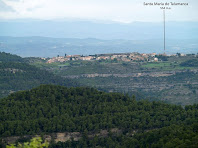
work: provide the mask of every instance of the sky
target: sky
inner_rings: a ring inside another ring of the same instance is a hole
[[[108,22],[111,21],[123,23],[128,23],[140,21],[141,22],[158,22],[162,21],[163,17],[163,10],[160,9],[160,6],[145,6],[144,3],[157,2],[165,2],[188,3],[188,6],[170,6],[171,8],[170,10],[166,10],[166,17],[167,21],[198,21],[198,0],[175,0],[171,1],[167,0],[0,0],[0,19],[34,19],[49,20],[56,19],[63,20],[61,19],[76,20],[92,20]]]

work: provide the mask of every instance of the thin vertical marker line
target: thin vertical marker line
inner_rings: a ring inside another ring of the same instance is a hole
[[[166,42],[165,37],[166,37],[166,33],[165,30],[166,32],[165,28],[165,24],[166,26],[165,21],[165,10],[163,10],[164,22],[164,53],[165,55],[165,51],[166,45],[165,46]]]

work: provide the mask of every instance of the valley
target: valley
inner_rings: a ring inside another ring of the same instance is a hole
[[[46,59],[46,62],[33,62],[32,64],[43,69],[45,69],[61,77],[76,80],[82,86],[87,86],[92,87],[109,92],[118,92],[130,94],[134,94],[141,93],[140,98],[144,96],[144,99],[159,100],[164,101],[170,103],[181,105],[187,105],[197,103],[198,85],[198,67],[196,65],[188,65],[188,61],[190,64],[192,59],[196,64],[197,59],[197,55],[193,54],[189,54],[184,56],[179,54],[171,56],[155,55],[149,58],[149,56],[143,60],[140,58],[140,54],[136,53],[139,59],[127,61],[121,58],[107,59],[109,58],[98,60],[77,60],[57,61],[49,64],[50,59]],[[159,61],[154,61],[153,59],[157,59]],[[144,55],[147,57],[147,54]]]

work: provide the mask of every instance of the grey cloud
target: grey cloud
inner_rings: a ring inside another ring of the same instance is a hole
[[[0,0],[0,12],[10,12],[8,11],[12,12],[16,11],[11,7],[7,5],[2,1]]]

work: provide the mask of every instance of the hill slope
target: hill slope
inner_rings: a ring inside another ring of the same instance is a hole
[[[109,93],[101,92],[91,88],[67,88],[62,86],[46,85],[42,85],[29,91],[23,91],[12,94],[6,98],[0,100],[0,134],[2,137],[14,135],[37,134],[42,133],[65,132],[81,132],[86,133],[86,131],[98,131],[102,129],[107,129],[117,128],[122,130],[125,138],[117,139],[109,134],[109,138],[114,138],[110,141],[115,145],[133,145],[135,143],[141,147],[150,146],[153,144],[159,144],[164,145],[169,144],[168,142],[174,139],[180,139],[181,144],[186,144],[185,140],[189,141],[186,143],[193,145],[195,140],[198,139],[198,124],[198,105],[190,106],[186,106],[185,109],[180,106],[164,104],[159,102],[137,101],[121,94],[117,93]],[[88,144],[92,143],[90,139],[85,137],[81,140],[72,144],[81,145],[81,142]],[[102,144],[106,145],[109,140],[104,138],[95,141],[98,145],[102,146]],[[72,147],[70,142],[59,143],[59,147],[63,147],[68,144]],[[134,131],[135,136],[129,136]],[[140,143],[141,138],[144,142]]]
[[[20,57],[20,56],[9,54],[11,53],[0,52],[0,62],[24,62],[23,58]]]
[[[20,90],[25,90],[30,89],[37,86],[41,84],[57,84],[66,86],[70,87],[71,86],[77,86],[76,82],[69,79],[64,79],[58,76],[56,76],[45,70],[42,70],[26,63],[24,59],[18,56],[0,52],[0,97],[2,97],[6,96],[10,93]]]

